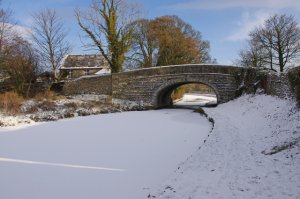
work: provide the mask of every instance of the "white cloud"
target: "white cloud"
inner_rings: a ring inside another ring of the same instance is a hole
[[[220,10],[234,8],[261,8],[276,9],[293,8],[300,9],[300,1],[298,0],[190,0],[192,1],[187,1],[183,3],[178,3],[171,6],[172,8],[182,10]]]
[[[32,29],[22,26],[18,25],[6,24],[7,28],[7,30],[8,30],[10,31],[6,33],[8,34],[7,36],[9,37],[15,35],[17,35],[23,37],[24,39],[28,39],[30,36],[32,31],[30,30]]]
[[[24,38],[26,38],[30,37],[31,33],[32,33],[31,29],[23,26],[18,25],[14,25],[12,29],[19,35]]]
[[[236,23],[237,27],[237,29],[231,35],[227,37],[227,40],[234,41],[241,41],[247,39],[250,31],[251,31],[256,27],[263,24],[266,19],[270,17],[273,13],[269,11],[263,10],[259,10],[259,11],[252,13],[248,12],[244,12],[242,15],[241,20]]]

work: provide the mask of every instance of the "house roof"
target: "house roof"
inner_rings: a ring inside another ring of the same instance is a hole
[[[62,62],[60,69],[88,69],[86,68],[95,69],[99,69],[97,68],[105,69],[109,69],[109,66],[107,62],[103,56],[99,54],[93,54],[91,55],[67,55]]]

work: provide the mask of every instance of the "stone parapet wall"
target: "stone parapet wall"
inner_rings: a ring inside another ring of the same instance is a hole
[[[177,66],[157,67],[140,70],[137,70],[113,75],[113,99],[117,99],[133,101],[146,106],[157,108],[165,106],[170,104],[169,98],[173,89],[181,85],[189,83],[203,83],[213,88],[217,95],[218,99],[218,103],[223,103],[235,98],[235,96],[237,85],[236,76],[240,73],[242,69],[238,67],[215,65],[181,65]]]
[[[111,75],[104,75],[100,76],[93,76],[81,77],[81,78],[70,81],[65,82],[65,83],[62,90],[62,94],[67,95],[89,94],[104,95],[111,95]]]
[[[219,65],[199,64],[192,64],[188,65],[176,65],[168,66],[156,67],[140,69],[131,71],[114,74],[121,77],[122,76],[132,76],[137,77],[152,76],[156,76],[169,74],[170,75],[175,74],[180,74],[189,73],[187,74],[196,73],[210,73],[225,74],[229,74],[233,75],[242,72],[240,71],[246,68],[244,68],[235,66],[225,65]]]
[[[131,101],[142,102],[148,106],[160,106],[158,100],[164,97],[169,97],[168,94],[171,94],[171,91],[177,87],[184,84],[189,83],[203,83],[208,85],[212,87],[215,91],[218,97],[219,103],[227,102],[235,97],[236,87],[236,82],[234,76],[223,74],[183,74],[171,75],[149,76],[135,78],[130,76],[126,77],[113,77],[113,98],[127,100]]]

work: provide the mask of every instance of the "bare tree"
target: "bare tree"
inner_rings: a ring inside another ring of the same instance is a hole
[[[153,23],[151,20],[145,19],[139,19],[131,24],[131,25],[136,27],[134,32],[133,35],[132,43],[128,55],[128,59],[138,67],[151,67],[156,65],[156,61],[155,60],[158,49],[158,39],[159,38],[155,37],[154,32],[152,27]]]
[[[10,38],[13,38],[11,37],[12,33],[13,23],[11,22],[11,18],[12,12],[10,9],[6,9],[0,8],[0,55],[1,53],[4,45],[5,45],[8,43]],[[1,4],[1,0],[0,2]]]
[[[248,48],[240,51],[239,55],[240,59],[236,61],[236,64],[239,65],[246,67],[263,67],[266,65],[266,61],[264,60],[268,60],[269,56],[269,54],[264,48],[259,45],[254,41],[253,40],[249,40],[248,43]]]
[[[136,9],[129,7],[129,5],[125,3],[125,0],[93,0],[91,4],[90,9],[88,13],[84,14],[78,10],[75,11],[76,18],[78,23],[81,28],[92,41],[92,46],[96,47],[106,60],[109,63],[112,73],[119,72],[122,70],[122,65],[125,59],[125,54],[129,49],[132,37],[134,27],[128,28],[128,24],[130,24],[138,13]]]
[[[57,79],[57,71],[58,67],[64,56],[70,52],[70,45],[66,38],[67,35],[61,18],[57,14],[55,10],[49,9],[45,9],[45,10],[32,14],[34,21],[32,28],[33,33],[32,37],[35,44],[38,52],[41,58],[47,66],[51,67],[53,76],[53,80],[56,81]]]
[[[31,86],[32,83],[36,80],[36,76],[38,72],[39,68],[38,63],[38,57],[30,43],[19,36],[15,36],[8,45],[3,46],[3,52],[4,56],[2,61],[4,68],[7,72],[10,77],[10,81],[9,82],[17,93],[23,96],[28,97]]]
[[[249,47],[253,47],[253,45],[260,46],[267,54],[263,61],[265,62],[265,66],[269,66],[273,71],[275,67],[279,67],[280,72],[283,72],[286,65],[297,59],[300,54],[300,29],[298,25],[293,16],[281,15],[276,14],[265,21],[264,25],[255,29],[255,30],[250,33],[251,42]]]

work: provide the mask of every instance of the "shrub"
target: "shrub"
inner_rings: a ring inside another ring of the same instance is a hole
[[[300,105],[300,67],[296,67],[298,68],[295,68],[289,71],[288,76],[289,74],[289,80],[291,84],[292,89],[295,94],[299,107]]]
[[[19,113],[20,112],[20,108],[23,101],[23,97],[19,96],[16,92],[7,92],[3,94],[0,94],[0,108],[4,113],[15,114]]]
[[[298,104],[299,107],[300,105],[300,85],[296,85],[298,86],[295,86],[295,93]]]
[[[4,56],[1,56],[1,64],[3,68],[7,73],[7,75],[11,77],[7,80],[9,84],[13,89],[16,92],[20,95],[27,97],[29,96],[32,84],[35,82],[37,73],[39,69],[38,58],[35,51],[29,42],[18,36],[12,36],[11,41],[6,44],[0,53]]]
[[[38,108],[42,110],[43,111],[55,111],[56,109],[56,104],[52,101],[42,101],[42,102],[38,104]]]
[[[62,96],[58,96],[55,92],[49,90],[45,90],[47,91],[41,92],[36,94],[34,98],[39,101],[48,100],[57,100],[63,98]]]
[[[78,106],[75,102],[68,102],[70,103],[66,103],[63,105],[70,109],[76,110]]]

